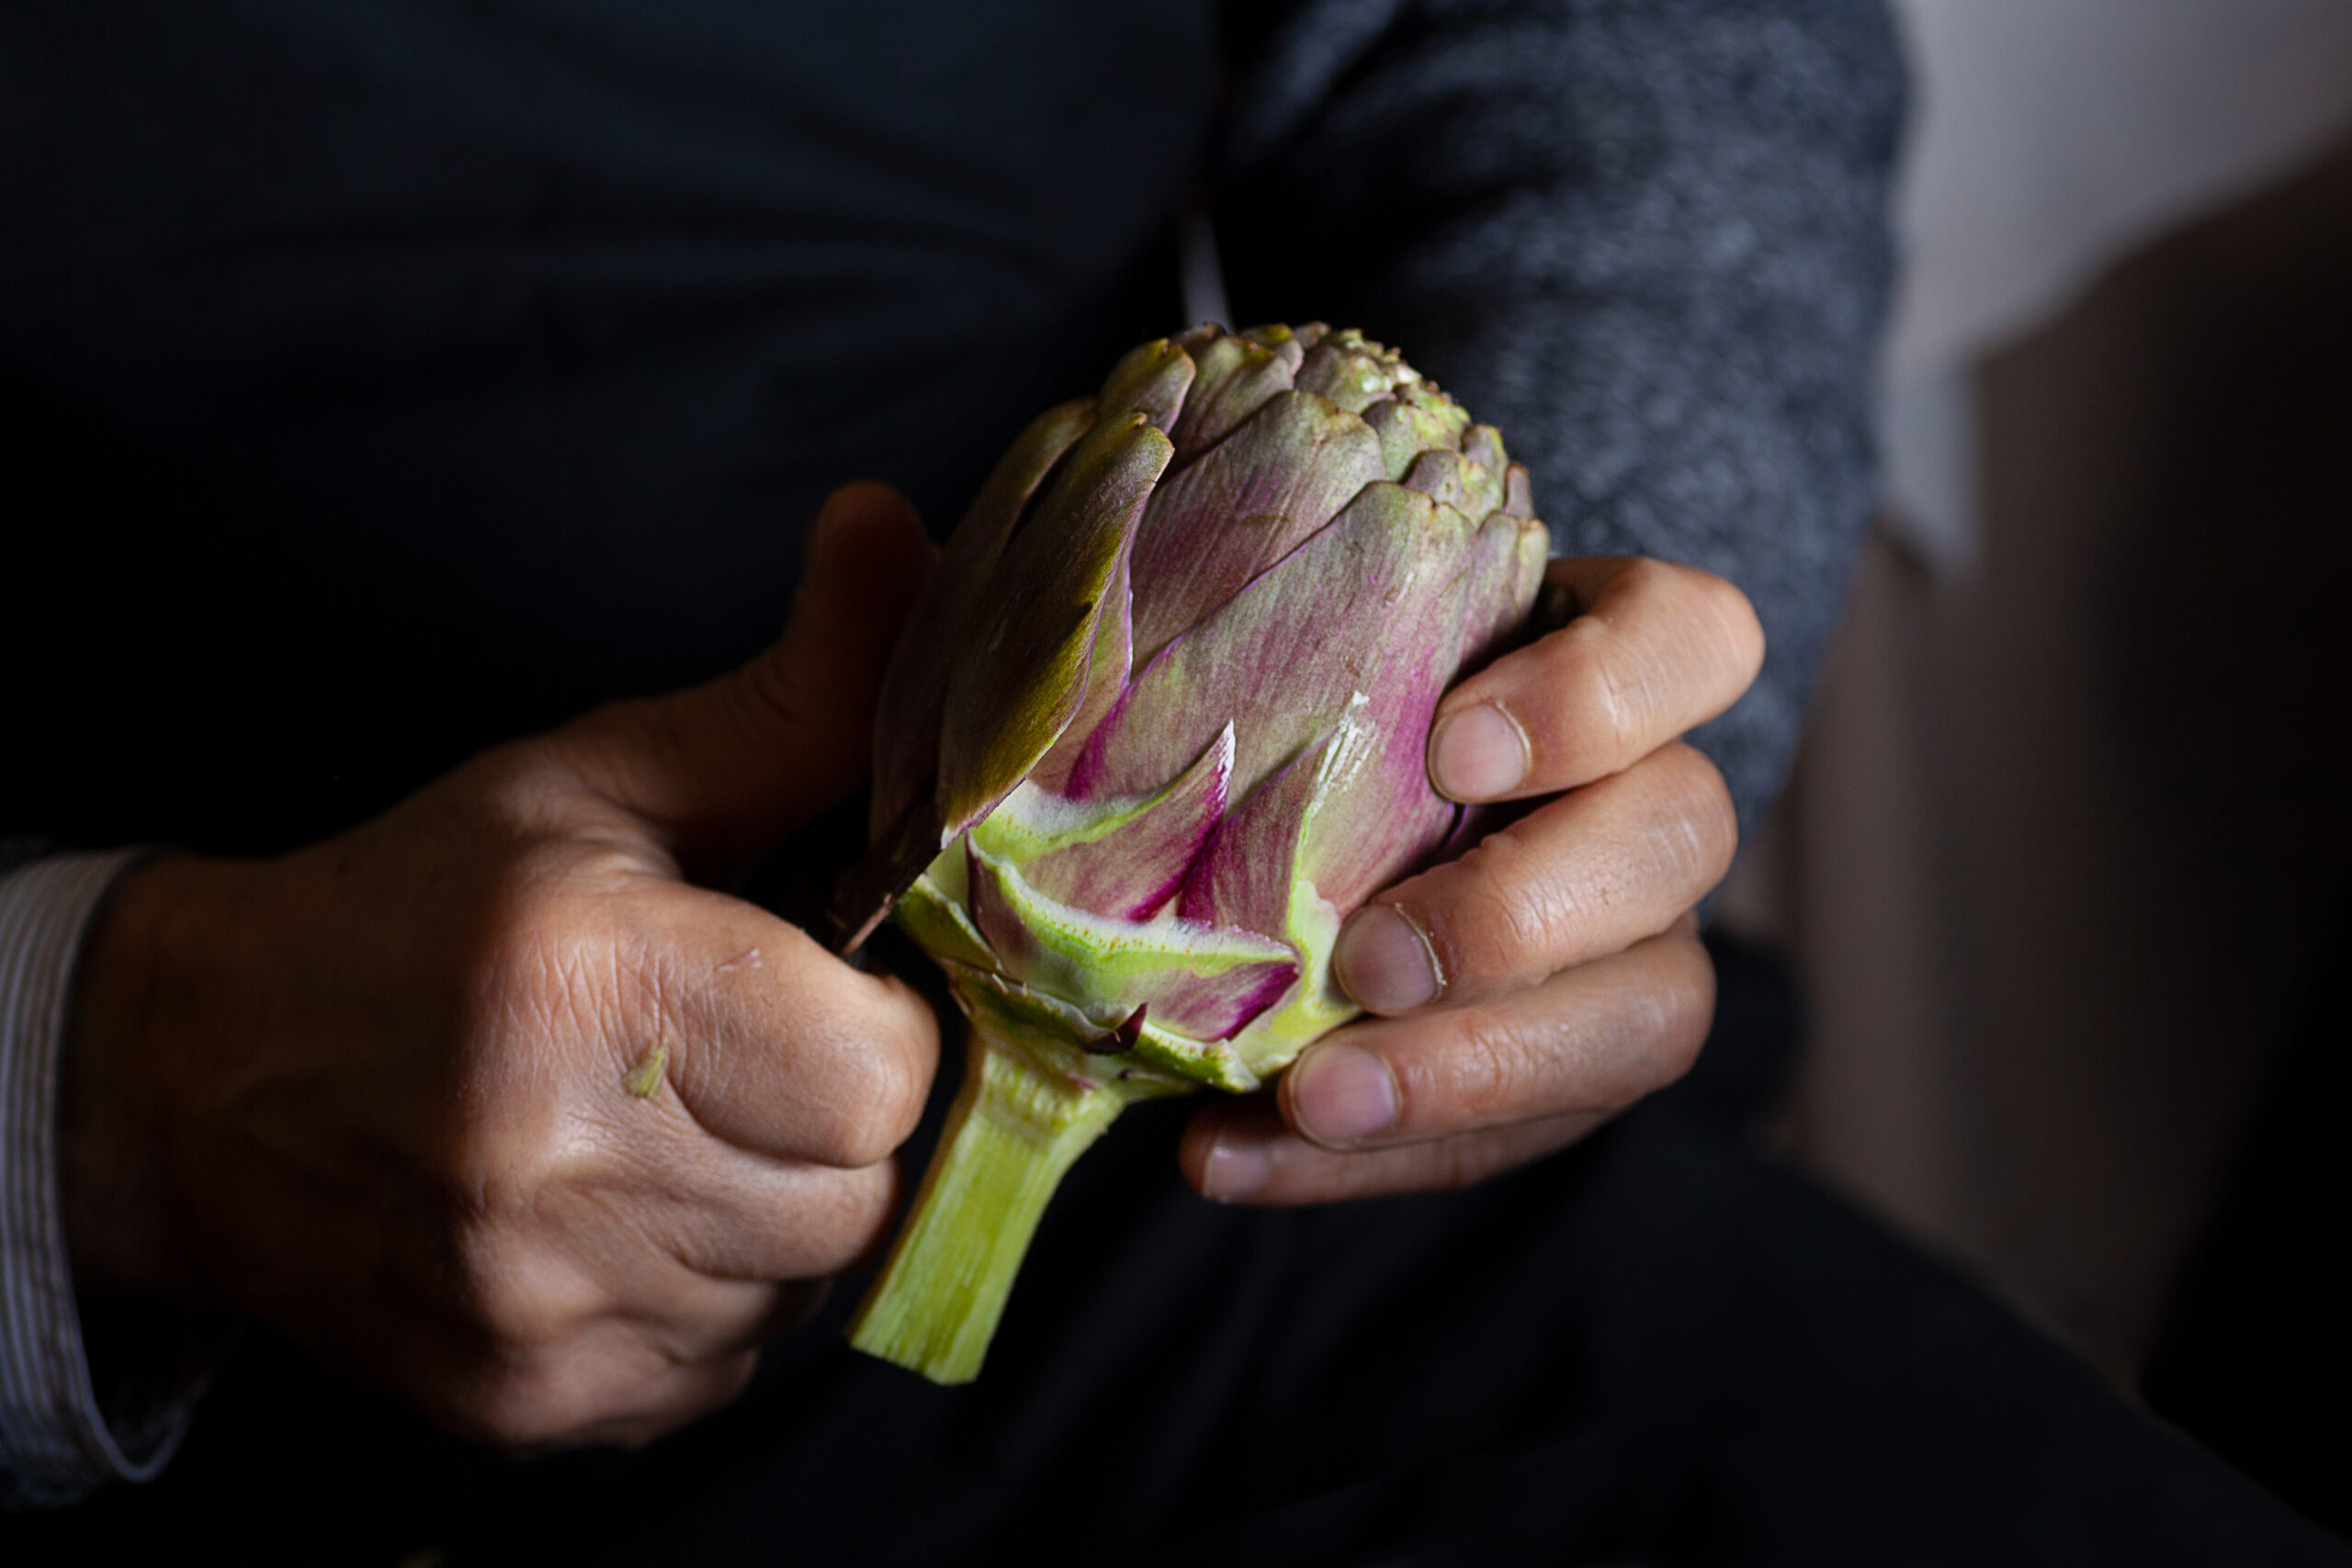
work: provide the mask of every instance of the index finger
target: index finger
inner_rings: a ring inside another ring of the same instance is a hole
[[[1565,627],[1497,661],[1448,694],[1432,724],[1429,758],[1430,779],[1442,794],[1464,802],[1513,799],[1573,788],[1622,771],[1677,736],[1724,711],[1748,688],[1761,666],[1765,637],[1751,604],[1731,582],[1698,569],[1642,558],[1588,557],[1553,561],[1546,583],[1567,597],[1572,618]]]

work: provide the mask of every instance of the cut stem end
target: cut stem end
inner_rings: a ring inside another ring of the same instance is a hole
[[[1168,1091],[1117,1081],[1089,1086],[1042,1066],[1004,1032],[1005,1020],[975,1016],[966,1077],[933,1158],[887,1264],[851,1325],[851,1346],[946,1385],[968,1382],[977,1376],[1023,1258],[1049,1199],[1072,1164],[1133,1100]]]

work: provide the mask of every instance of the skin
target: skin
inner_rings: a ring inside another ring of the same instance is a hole
[[[1271,1093],[1207,1105],[1191,1122],[1179,1155],[1188,1179],[1205,1195],[1228,1201],[1289,1205],[1463,1186],[1557,1150],[1690,1068],[1713,1019],[1713,976],[1692,908],[1727,873],[1736,844],[1736,813],[1718,771],[1677,737],[1728,708],[1755,679],[1763,657],[1762,629],[1744,594],[1711,573],[1648,559],[1589,557],[1551,563],[1548,581],[1567,598],[1568,624],[1462,682],[1442,703],[1431,729],[1430,777],[1440,791],[1462,801],[1542,801],[1461,857],[1384,891],[1344,926],[1334,961],[1341,981],[1374,1015],[1310,1045]],[[1473,745],[1453,748],[1465,718]]]
[[[878,675],[931,552],[907,502],[881,485],[837,491],[813,530],[805,581],[780,643],[749,667],[673,697],[618,705],[477,758],[372,823],[272,862],[158,857],[124,877],[95,923],[78,976],[60,1126],[66,1224],[80,1288],[252,1311],[466,1437],[514,1449],[647,1441],[734,1397],[761,1342],[804,1321],[831,1278],[884,1240],[899,1188],[892,1153],[913,1129],[937,1062],[936,1021],[905,986],[849,969],[794,928],[723,891],[775,843],[862,783]],[[1396,952],[1429,954],[1442,985],[1312,1046],[1273,1094],[1207,1104],[1182,1145],[1186,1177],[1220,1200],[1292,1204],[1459,1185],[1550,1152],[1688,1066],[1712,1013],[1712,973],[1689,910],[1729,865],[1735,829],[1721,779],[1675,736],[1736,700],[1761,661],[1761,637],[1744,599],[1716,578],[1651,561],[1555,562],[1577,619],[1457,688],[1432,729],[1432,780],[1542,804],[1461,860],[1389,889],[1342,934],[1341,976],[1393,995]],[[1476,708],[1503,716],[1466,772],[1445,723]]]
[[[770,846],[863,782],[878,673],[931,552],[910,507],[883,486],[837,492],[813,531],[806,579],[781,641],[749,667],[671,698],[609,705],[560,730],[488,751],[369,824],[276,861],[161,858],[124,879],[97,922],[79,974],[61,1125],[64,1203],[78,1285],[250,1310],[403,1397],[458,1435],[512,1448],[646,1440],[734,1397],[751,1373],[757,1344],[804,1319],[831,1277],[875,1246],[897,1196],[892,1152],[912,1131],[937,1061],[936,1021],[906,986],[849,969],[794,927],[722,892]],[[628,1084],[658,1043],[662,1068]]]

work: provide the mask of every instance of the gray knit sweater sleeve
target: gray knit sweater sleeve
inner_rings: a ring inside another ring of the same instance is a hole
[[[1761,679],[1736,708],[1693,737],[1724,770],[1748,829],[1781,784],[1872,498],[1869,376],[1890,272],[1886,191],[1903,110],[1900,53],[1880,0],[1318,0],[1267,20],[1235,19],[1237,70],[1216,197],[1235,312],[1244,320],[1334,319],[1396,345],[1505,435],[1530,468],[1559,553],[1638,553],[1698,564],[1736,581],[1758,608],[1770,645]]]

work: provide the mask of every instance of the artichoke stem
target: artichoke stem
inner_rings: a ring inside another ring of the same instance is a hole
[[[1089,1087],[1042,1067],[1010,1034],[1011,1021],[983,1013],[973,1018],[966,1077],[935,1154],[889,1258],[850,1328],[852,1347],[945,1384],[967,1383],[977,1376],[1023,1257],[1048,1201],[1068,1169],[1131,1101],[1153,1091],[1118,1081]]]

